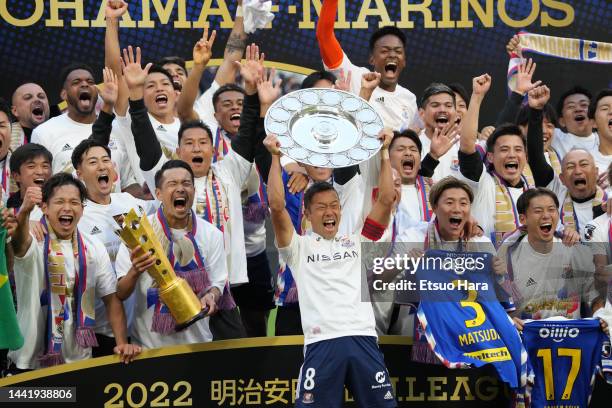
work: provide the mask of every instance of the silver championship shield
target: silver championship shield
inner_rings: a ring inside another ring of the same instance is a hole
[[[383,126],[382,119],[370,104],[363,99],[350,93],[338,90],[322,88],[312,88],[292,92],[278,99],[269,109],[265,118],[265,129],[267,133],[277,135],[282,153],[300,163],[320,167],[337,168],[355,165],[372,157],[382,146],[377,137]]]

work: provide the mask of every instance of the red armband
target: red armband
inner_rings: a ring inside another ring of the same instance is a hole
[[[321,56],[324,63],[329,69],[336,69],[342,62],[344,53],[334,34],[334,27],[338,2],[337,0],[324,0],[320,12],[320,16],[316,28],[316,35],[318,40]]]
[[[361,232],[362,236],[369,240],[373,241],[377,241],[381,239],[387,227],[379,223],[368,217],[365,221],[364,225]]]

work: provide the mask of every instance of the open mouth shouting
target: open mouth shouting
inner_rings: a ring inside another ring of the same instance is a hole
[[[577,113],[574,117],[574,121],[575,119],[576,123],[581,124],[585,123],[585,122],[587,118],[585,114],[583,113]]]
[[[519,168],[519,164],[518,161],[509,161],[504,164],[504,169],[509,172],[513,173],[517,172]]]
[[[326,232],[334,232],[336,225],[336,220],[333,218],[328,218],[323,220],[323,226]]]
[[[204,163],[204,158],[201,156],[193,156],[191,162],[196,165],[200,165]]]
[[[612,119],[609,119],[608,124],[609,131],[610,129],[612,132]]]
[[[186,197],[176,197],[173,201],[173,205],[175,210],[181,211],[185,211],[187,208],[187,201]]]
[[[398,65],[396,61],[388,61],[385,63],[384,70],[384,75],[387,77],[395,77],[397,73],[398,67]]]
[[[102,173],[98,175],[98,184],[101,186],[99,187],[105,188],[110,187],[110,178],[108,174],[109,173]]]
[[[93,94],[88,90],[82,90],[78,95],[78,99],[81,106],[83,110],[87,111],[93,109]]]
[[[544,223],[541,223],[539,227],[541,232],[547,235],[548,233],[549,235],[552,231],[552,223],[548,222]]]
[[[155,101],[156,105],[160,108],[166,108],[168,105],[168,96],[164,94],[160,94],[156,96]]]
[[[235,113],[230,116],[230,122],[231,122],[233,126],[238,127],[240,126],[240,120],[241,114],[239,113]]]
[[[31,108],[32,119],[37,122],[42,122],[45,120],[44,107],[42,103],[40,102],[36,102],[32,103]]]
[[[34,184],[42,188],[45,182],[45,179],[43,178],[35,178],[33,181]]]
[[[435,123],[439,126],[437,127],[442,127],[446,126],[449,122],[450,119],[448,114],[449,113],[444,112],[436,114],[435,119]]]
[[[405,174],[411,173],[414,169],[415,165],[415,161],[414,158],[408,158],[401,161],[402,172]]]
[[[586,178],[582,177],[578,177],[574,179],[573,183],[575,187],[586,187],[587,183]]]
[[[452,228],[456,229],[460,228],[462,223],[462,218],[460,217],[452,216],[449,218],[449,222]]]
[[[74,220],[74,217],[70,215],[60,215],[58,219],[59,222],[61,226],[67,228],[71,226]]]

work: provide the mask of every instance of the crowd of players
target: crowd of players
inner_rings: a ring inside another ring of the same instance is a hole
[[[577,85],[563,92],[553,106],[545,79],[538,82],[535,62],[522,60],[515,85],[494,125],[478,130],[479,111],[493,80],[487,73],[473,78],[471,95],[461,84],[432,83],[418,98],[397,82],[406,66],[406,34],[388,26],[374,33],[369,44],[371,70],[353,65],[333,34],[337,0],[324,0],[316,32],[325,69],[305,77],[301,88],[336,88],[357,94],[369,101],[385,122],[380,153],[358,166],[333,170],[300,164],[280,154],[277,137],[264,134],[263,117],[282,92],[273,69],[264,69],[264,55],[256,44],[248,44],[239,12],[211,86],[202,92],[198,86],[211,56],[216,33],[206,30],[193,49],[193,67],[188,73],[183,58],[169,57],[143,65],[140,48],[120,48],[118,22],[127,9],[125,1],[110,1],[106,13],[104,85],[96,88],[97,73],[83,63],[68,65],[60,74],[66,111],[52,118],[46,92],[36,83],[21,84],[0,110],[3,222],[11,237],[7,248],[19,322],[26,344],[3,355],[4,373],[9,374],[115,353],[128,362],[144,349],[266,334],[269,311],[276,307],[276,335],[304,334],[306,349],[298,402],[308,404],[308,392],[319,380],[328,386],[320,397],[336,407],[346,377],[361,406],[394,406],[395,402],[359,386],[385,367],[375,339],[382,334],[414,335],[417,325],[413,308],[393,303],[393,293],[362,303],[361,242],[421,242],[423,248],[455,248],[458,242],[478,242],[496,256],[492,270],[518,297],[508,311],[520,331],[524,320],[560,316],[583,319],[604,308],[607,285],[610,280],[610,207],[605,204],[612,174],[612,89],[601,89],[595,95]],[[154,255],[124,246],[114,232],[132,207],[146,213],[177,274],[187,280],[211,316],[178,333],[172,317],[160,300],[153,280],[145,271],[157,261]],[[266,218],[270,216],[281,267],[272,272],[266,252]],[[517,36],[508,43],[507,52],[521,54]],[[354,248],[356,256],[333,256]]]

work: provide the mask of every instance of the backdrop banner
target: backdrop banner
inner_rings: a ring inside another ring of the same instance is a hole
[[[595,42],[610,42],[610,20],[612,16],[612,2],[608,0],[363,0],[339,0],[336,34],[348,56],[358,65],[368,66],[368,38],[381,25],[394,25],[405,31],[408,41],[406,49],[407,65],[400,82],[418,96],[428,84],[435,81],[459,82],[470,89],[471,78],[486,72],[493,76],[493,89],[481,115],[488,124],[493,121],[506,96],[505,80],[508,61],[505,45],[512,35],[522,30],[558,37],[583,39]],[[44,1],[40,0],[0,0],[0,53],[2,57],[0,95],[8,97],[19,83],[28,80],[37,81],[46,89],[53,103],[59,100],[58,74],[62,66],[75,61],[87,62],[99,73],[96,79],[101,83],[104,49],[104,8],[107,0]],[[143,47],[144,61],[153,61],[167,55],[179,55],[190,61],[192,48],[206,24],[219,31],[214,51],[215,58],[220,58],[235,15],[236,0],[129,0],[129,13],[121,23],[120,39],[123,46],[132,45]],[[322,68],[321,60],[314,30],[322,0],[284,0],[273,2],[274,19],[269,28],[257,31],[249,40],[260,43],[268,58],[280,67],[300,72]],[[612,76],[610,66],[581,61],[564,60],[548,56],[535,55],[538,65],[536,76],[553,89],[553,102],[566,89],[575,84],[581,84],[594,92],[611,84]]]
[[[72,407],[180,407],[293,407],[298,372],[303,361],[303,339],[300,335],[223,341],[197,345],[181,346],[145,351],[139,359],[126,366],[114,356],[98,358],[36,371],[0,379],[0,407],[13,406],[6,402],[9,390],[16,396],[17,387],[35,387],[39,394],[50,387],[72,387],[76,402],[48,403],[43,406]],[[441,365],[418,364],[410,361],[411,338],[395,336],[383,336],[380,340],[381,346],[396,394],[399,407],[505,407],[508,401],[508,391],[498,379],[495,370],[489,366],[478,369],[450,370]],[[612,386],[598,380],[590,407],[608,407]],[[356,406],[347,391],[345,395],[346,407]],[[14,406],[31,406],[21,403]]]

